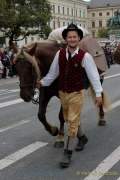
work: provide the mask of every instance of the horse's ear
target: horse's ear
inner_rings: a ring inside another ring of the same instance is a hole
[[[26,52],[31,55],[33,55],[37,46],[37,43],[33,43],[29,45],[28,45],[25,47],[22,48],[26,51],[24,52]]]

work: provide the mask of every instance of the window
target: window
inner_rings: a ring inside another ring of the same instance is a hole
[[[92,24],[92,28],[95,28],[95,22],[93,20]]]
[[[109,16],[110,14],[110,12],[107,12],[106,15]]]
[[[60,26],[60,21],[58,21],[58,29]]]
[[[55,5],[53,5],[53,13],[55,13]]]
[[[63,8],[63,16],[65,14],[64,7]]]
[[[99,27],[102,28],[102,21],[100,19],[99,23]]]
[[[73,7],[71,10],[72,17],[74,15],[73,11]]]
[[[53,21],[53,29],[55,29],[55,21]]]
[[[65,26],[65,22],[63,22],[63,26]]]
[[[92,31],[92,36],[95,37],[95,31]]]
[[[81,9],[80,11],[80,18],[81,16]]]
[[[101,13],[100,11],[99,16],[102,16],[102,12]]]
[[[81,9],[81,17],[83,17],[83,11]]]
[[[95,13],[92,13],[92,17],[95,17]]]
[[[83,17],[85,17],[85,11],[83,11]]]
[[[69,8],[67,8],[67,15],[69,15]]]
[[[77,8],[76,10],[76,18],[77,16]]]
[[[58,6],[58,14],[60,14],[60,6]]]

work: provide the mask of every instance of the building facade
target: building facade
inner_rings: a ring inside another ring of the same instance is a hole
[[[120,0],[91,0],[89,3],[82,0],[48,0],[51,6],[52,17],[50,22],[49,23],[50,26],[52,30],[60,27],[65,26],[73,22],[87,29],[95,37],[97,37],[99,29],[106,28],[107,26],[107,20],[111,17],[113,16],[115,11],[120,9]],[[41,40],[39,35],[33,35],[35,36],[30,36],[26,39],[20,42],[19,41],[20,46],[24,44],[33,42]]]
[[[88,28],[91,33],[94,37],[97,37],[98,36],[98,32],[99,30],[104,28],[105,30],[107,27],[107,23],[108,19],[112,17],[113,15],[114,17],[114,12],[118,10],[120,10],[120,0],[113,0],[115,1],[107,0],[108,1],[103,0],[97,1],[99,0],[91,0],[91,2],[88,7]]]
[[[50,24],[51,29],[55,29],[69,24],[69,23],[74,22],[79,25],[87,28],[87,9],[88,3],[81,0],[49,0],[50,3],[52,8],[52,18]]]
[[[87,24],[88,24],[87,19],[88,15],[87,14],[87,9],[88,3],[84,1],[80,0],[48,0],[51,6],[51,11],[52,15],[51,22],[50,20],[49,24],[52,30],[60,27],[65,26],[73,22],[83,27],[88,29]],[[39,35],[32,35],[34,36],[30,36],[23,40],[19,42],[18,41],[19,46],[23,46],[21,45],[26,44],[37,41],[40,41],[40,39]],[[6,44],[8,44],[8,40],[6,40]]]

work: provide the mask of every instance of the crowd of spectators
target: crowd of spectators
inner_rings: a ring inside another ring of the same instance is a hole
[[[106,43],[104,47],[103,45],[103,49],[105,54],[108,67],[109,69],[111,65],[114,64],[115,64],[114,58],[114,54],[116,50],[116,49],[119,44],[117,44],[114,46],[111,45]]]
[[[9,77],[11,77],[11,78],[15,76],[16,75],[15,66],[13,62],[14,54],[12,51],[13,50],[9,50],[4,48],[0,48],[0,79],[4,78],[5,79]]]

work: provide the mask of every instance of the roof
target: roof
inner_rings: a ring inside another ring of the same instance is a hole
[[[89,8],[96,8],[101,7],[112,6],[116,6],[120,5],[120,0],[91,0],[91,2],[89,4]]]

